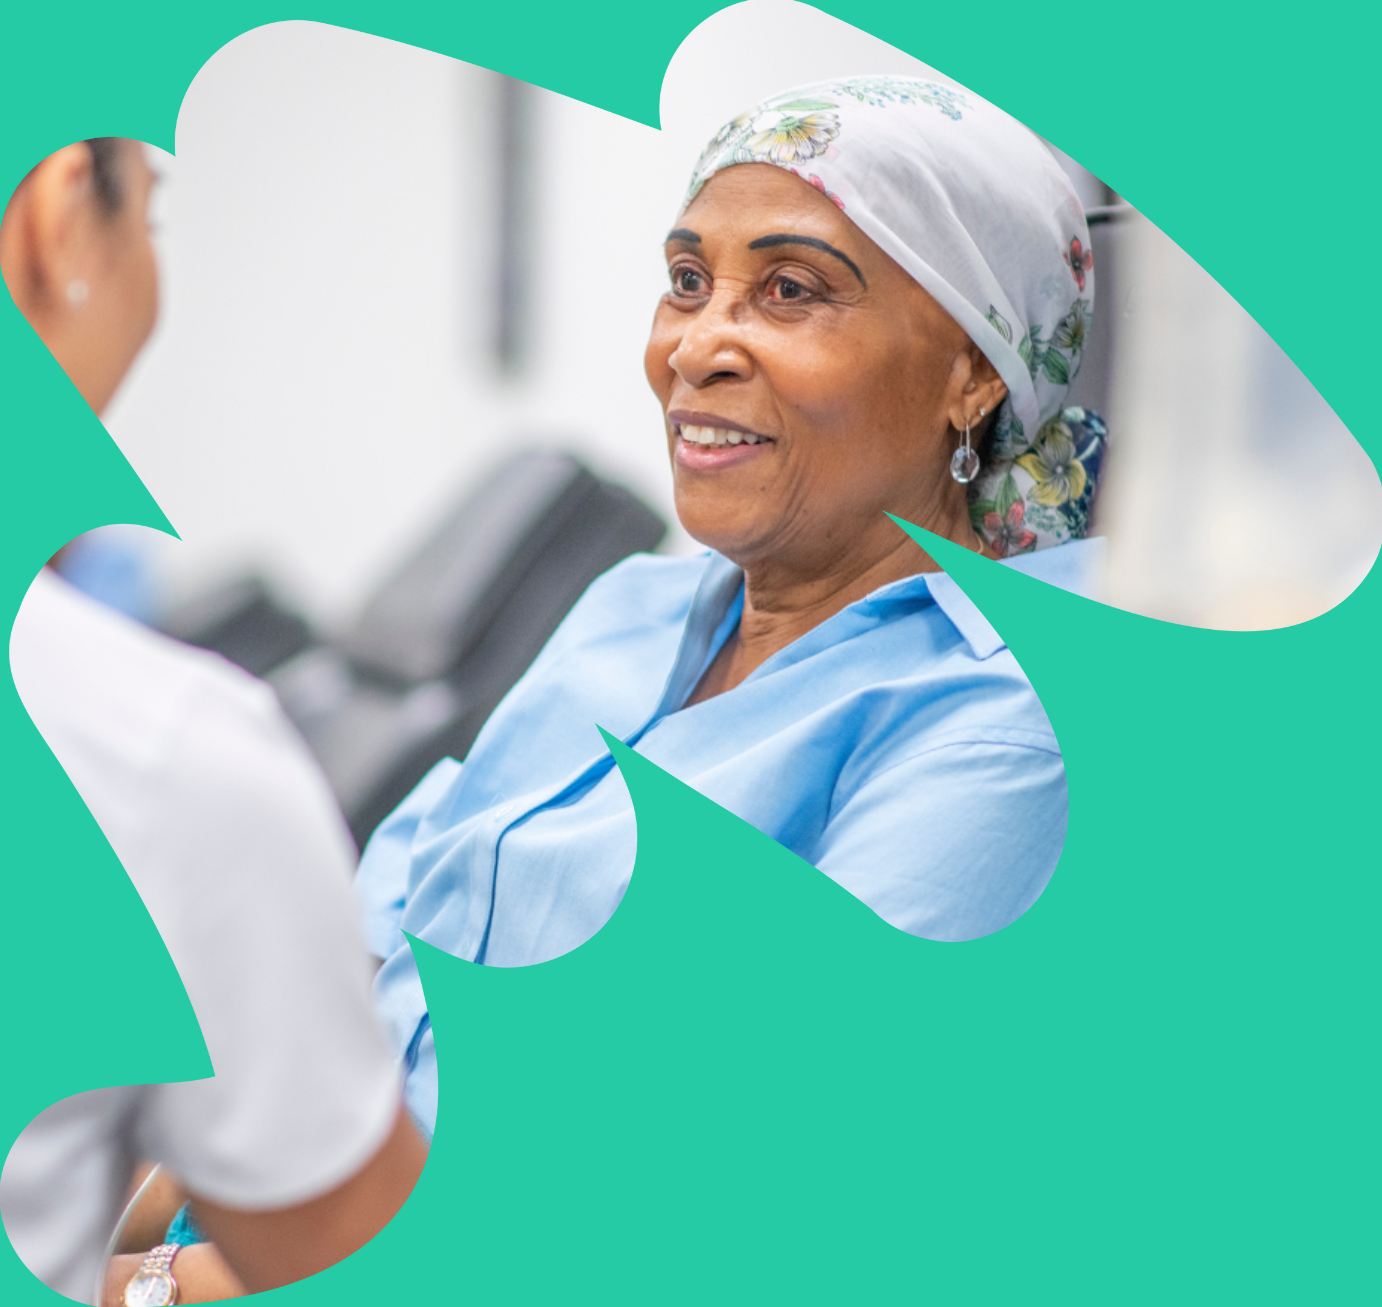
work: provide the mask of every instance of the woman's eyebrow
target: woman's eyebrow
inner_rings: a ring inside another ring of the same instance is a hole
[[[747,248],[754,250],[794,244],[804,245],[830,254],[843,262],[854,274],[866,290],[867,285],[864,275],[852,259],[846,254],[820,239],[804,235],[782,233],[762,236],[750,242]]]
[[[686,243],[701,244],[701,237],[693,231],[683,228],[677,228],[668,233],[664,243],[669,243],[675,240]]]

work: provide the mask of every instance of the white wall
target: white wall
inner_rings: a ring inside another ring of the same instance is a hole
[[[673,517],[660,414],[642,376],[642,344],[665,277],[660,248],[701,145],[727,117],[784,85],[855,72],[932,71],[871,37],[791,0],[753,0],[707,19],[676,52],[662,88],[663,133],[546,92],[540,93],[533,343],[528,370],[516,380],[500,377],[486,348],[492,311],[495,75],[438,55],[324,25],[290,21],[255,30],[217,52],[187,91],[160,211],[166,301],[159,330],[108,417],[110,429],[184,538],[158,551],[160,574],[175,593],[251,561],[264,563],[319,620],[338,620],[457,493],[518,444],[532,440],[567,445]],[[1324,431],[1334,480],[1299,504],[1296,535],[1318,539],[1341,510],[1361,524],[1337,549],[1296,549],[1291,601],[1255,603],[1255,613],[1321,611],[1367,567],[1382,533],[1382,486],[1355,441],[1307,415],[1266,443],[1293,452],[1274,461],[1229,423],[1197,427],[1229,468],[1246,458],[1265,480],[1216,473],[1223,492],[1193,500],[1185,494],[1186,451],[1163,430],[1188,431],[1182,418],[1198,391],[1177,392],[1176,371],[1150,370],[1151,346],[1130,359],[1126,401],[1143,415],[1113,437],[1123,446],[1121,483],[1102,519],[1117,544],[1116,599],[1132,607],[1214,625],[1233,604],[1239,578],[1264,571],[1242,552],[1262,483],[1288,490]],[[1236,335],[1210,329],[1201,312],[1207,278],[1165,239],[1144,270],[1167,292],[1147,331],[1165,335],[1200,314],[1200,361],[1224,355],[1244,396],[1260,383]],[[1198,516],[1173,550],[1165,546],[1167,522]]]
[[[485,349],[491,304],[492,76],[450,59],[356,33],[308,23],[284,23],[252,31],[218,52],[195,78],[182,107],[161,215],[165,297],[161,327],[110,415],[110,429],[184,538],[160,560],[173,583],[184,590],[253,558],[264,561],[322,618],[348,611],[372,581],[455,494],[508,451],[520,431],[561,432],[640,489],[658,494],[656,443],[631,439],[628,427],[649,415],[624,348],[612,366],[593,367],[585,394],[541,384],[549,363],[541,359],[532,386],[517,390],[500,380]],[[606,321],[628,333],[597,276],[584,294],[599,322],[572,341],[586,364],[596,364]],[[635,150],[656,133],[582,106],[571,107]]]
[[[192,82],[179,115],[175,159],[164,157],[159,213],[165,299],[159,330],[109,414],[111,432],[178,528],[183,543],[158,549],[159,571],[176,594],[259,560],[322,620],[342,617],[435,514],[518,442],[562,443],[643,495],[674,523],[660,414],[642,376],[642,351],[655,302],[666,284],[661,249],[697,153],[723,119],[779,86],[785,67],[800,81],[845,70],[914,70],[922,65],[868,37],[802,6],[742,5],[703,24],[675,56],[663,92],[664,134],[576,101],[540,93],[533,349],[525,376],[505,381],[490,361],[494,74],[422,50],[319,24],[288,22],[254,30],[219,50]],[[777,22],[780,9],[801,10],[806,21]],[[693,547],[677,529],[668,547]]]

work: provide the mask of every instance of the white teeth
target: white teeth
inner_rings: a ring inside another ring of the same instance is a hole
[[[741,444],[759,444],[764,438],[754,434],[704,426],[684,425],[679,428],[681,438],[691,443],[709,446],[723,447]]]

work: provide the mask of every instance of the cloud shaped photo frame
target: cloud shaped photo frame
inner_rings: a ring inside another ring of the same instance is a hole
[[[448,1089],[430,1165],[403,1215],[354,1259],[279,1296],[369,1302],[408,1269],[411,1291],[679,1299],[694,1296],[892,1297],[915,1291],[921,1261],[928,1291],[956,1300],[1181,1296],[1347,1294],[1362,1272],[1355,1234],[1363,1206],[1347,1144],[1358,1123],[1368,1068],[1350,1033],[1366,1010],[1367,760],[1356,758],[1376,699],[1365,689],[1346,724],[1289,674],[1370,633],[1376,595],[1370,578],[1316,620],[1265,632],[1200,631],[1086,603],[927,542],[1017,653],[1060,737],[1073,796],[1070,835],[1059,873],[1033,913],[993,938],[961,946],[908,944],[824,879],[794,879],[790,855],[634,756],[617,754],[640,819],[635,889],[608,929],[569,957],[518,973],[487,972],[419,949]],[[69,905],[52,929],[20,931],[14,965],[46,986],[44,1008],[7,1004],[9,1042],[36,1065],[5,1094],[11,1138],[40,1107],[80,1088],[183,1078],[203,1070],[190,1007],[154,1049],[122,1039],[127,1008],[176,1004],[179,985],[99,833],[11,695],[6,708],[10,920],[48,922],[56,884]],[[959,18],[936,17],[928,28],[882,7],[848,14],[998,102],[1118,184],[1170,231],[1193,233],[1197,166],[1152,144],[1187,129],[1172,91],[1204,67],[1099,31],[1080,44],[1124,59],[1131,89],[1110,94],[1105,128],[1051,104],[1051,76],[1022,72],[1039,50],[1052,68],[1070,43],[1012,11],[1012,49],[979,59]],[[4,552],[13,610],[42,560],[83,529],[114,520],[162,525],[158,509],[14,311],[7,310],[3,354],[11,483],[27,487]],[[1305,291],[1262,274],[1264,251],[1283,248],[1305,200],[1279,194],[1266,161],[1302,127],[1223,69],[1198,91],[1197,124],[1242,93],[1253,105],[1255,136],[1225,167],[1232,184],[1263,198],[1252,240],[1201,230],[1187,241],[1270,327],[1301,322]],[[675,45],[655,21],[616,57],[552,19],[542,38],[511,30],[513,58],[502,57],[497,18],[466,33],[420,14],[395,14],[378,33],[500,68],[594,100],[603,77],[612,111],[648,110],[650,84],[612,70],[633,57],[654,63]],[[165,143],[180,89],[208,54],[209,24],[141,55],[161,69],[97,124],[98,98],[10,141],[12,183],[46,149],[105,130]],[[1290,324],[1278,335],[1347,420],[1366,416],[1348,342],[1326,359]],[[1322,866],[1347,909],[1312,931],[1299,907]],[[1302,192],[1342,162],[1342,145],[1315,142]],[[8,1300],[46,1296],[10,1256]],[[1206,51],[1240,30],[1228,15],[1206,24]],[[1160,112],[1139,117],[1130,107],[1149,85],[1163,88]],[[734,912],[707,913],[707,888],[734,902]],[[1285,59],[1287,36],[1257,38]],[[1322,1273],[1315,1252],[1343,1248]],[[93,977],[121,975],[118,995]]]

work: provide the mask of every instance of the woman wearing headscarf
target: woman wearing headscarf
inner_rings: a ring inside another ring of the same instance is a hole
[[[1085,344],[1094,295],[1086,223],[1075,193],[1047,149],[1020,124],[966,91],[909,79],[855,78],[789,91],[726,124],[704,152],[666,246],[670,284],[656,311],[644,365],[663,409],[679,519],[709,551],[692,558],[632,558],[597,580],[482,731],[464,764],[443,761],[372,838],[359,871],[372,947],[383,960],[375,992],[407,1068],[409,1107],[428,1130],[436,1117],[436,1061],[425,1001],[403,929],[468,960],[512,967],[552,959],[589,939],[617,909],[635,864],[635,814],[596,724],[815,865],[899,928],[935,940],[966,940],[1003,928],[1031,906],[1052,874],[1064,840],[1068,799],[1059,748],[1035,693],[1001,640],[949,579],[890,519],[889,512],[989,556],[1071,584],[1096,543],[1082,540],[1104,435],[1096,417],[1060,406]]]

